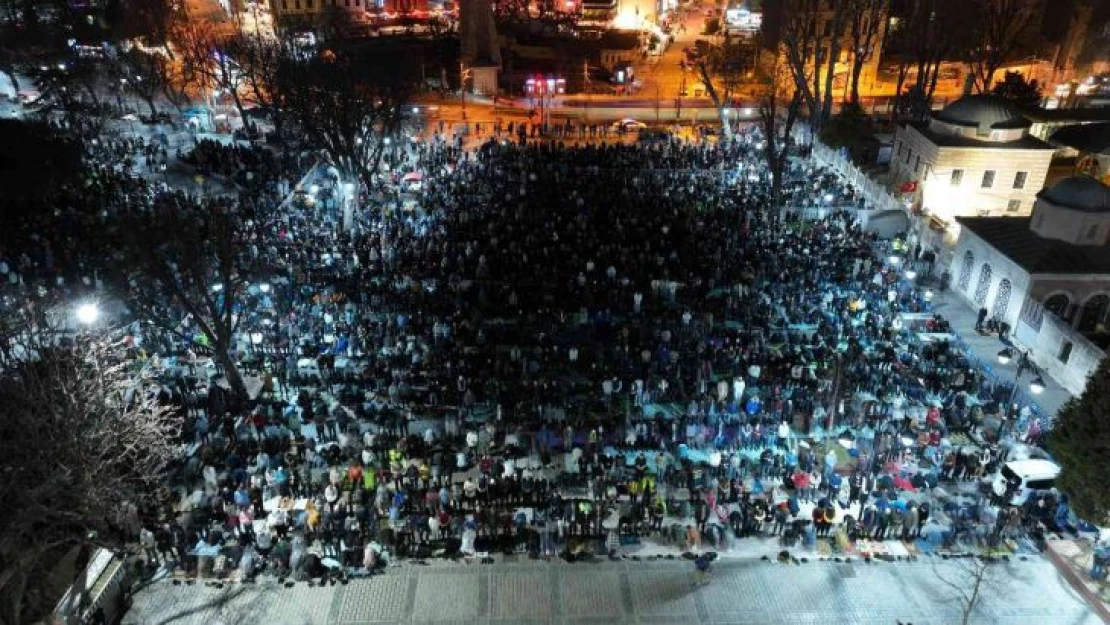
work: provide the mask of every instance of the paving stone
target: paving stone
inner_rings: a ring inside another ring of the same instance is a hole
[[[336,622],[343,625],[356,623],[379,622],[395,622],[408,618],[407,596],[410,580],[409,576],[391,575],[382,575],[366,579],[354,580],[345,587],[335,618]]]
[[[422,576],[418,578],[413,616],[414,620],[425,620],[430,621],[456,619],[470,619],[478,616],[485,607],[480,605],[480,596],[483,573],[464,572],[456,574]]]
[[[259,622],[268,625],[374,625],[388,624],[423,625],[457,623],[464,625],[692,625],[696,624],[739,625],[850,623],[864,625],[889,625],[899,620],[920,625],[949,625],[960,621],[960,609],[950,589],[937,580],[937,569],[950,576],[957,573],[956,564],[856,566],[855,577],[845,578],[835,565],[780,566],[757,562],[718,562],[710,585],[692,589],[692,567],[683,561],[667,566],[640,567],[624,563],[605,563],[587,566],[463,566],[405,570],[326,588],[310,588],[300,583],[292,590],[272,584],[226,586],[223,590],[158,582],[140,590],[123,622],[127,625],[233,625]],[[997,578],[988,583],[973,619],[975,623],[1006,625],[1098,625],[1098,617],[1072,593],[1049,562],[1035,559],[1018,567],[999,567]]]
[[[529,573],[515,572],[495,573],[491,575],[491,617],[495,619],[525,619],[552,614],[552,599],[548,572],[543,570],[535,570]]]
[[[623,602],[620,585],[620,577],[617,571],[601,572],[595,569],[586,569],[584,567],[573,571],[565,570],[561,572],[561,593],[565,608],[564,612],[568,618],[576,618],[622,616],[623,612],[622,606]]]
[[[676,568],[670,572],[631,573],[629,577],[632,595],[634,610],[638,616],[662,616],[674,618],[685,615],[697,616],[691,574],[687,571]]]

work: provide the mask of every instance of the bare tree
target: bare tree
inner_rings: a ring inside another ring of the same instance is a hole
[[[782,199],[783,180],[788,159],[792,133],[803,103],[803,97],[800,89],[796,86],[786,70],[776,65],[772,87],[761,99],[759,109],[760,121],[764,136],[764,155],[772,177],[772,200],[773,208],[779,211],[780,220],[783,212]],[[783,101],[783,93],[791,93],[789,99]]]
[[[180,29],[177,47],[183,57],[182,61],[195,73],[203,93],[215,91],[230,97],[242,120],[246,123],[246,110],[243,97],[246,78],[236,59],[228,51],[234,38],[217,31],[211,24],[203,22],[193,22]]]
[[[836,62],[840,55],[849,6],[847,2],[827,3],[823,0],[791,0],[784,10],[788,16],[781,38],[781,51],[791,72],[795,85],[802,97],[808,111],[808,121],[814,132],[818,132],[831,115],[833,100],[832,90]]]
[[[995,73],[1008,61],[1012,60],[1016,52],[1031,39],[1029,31],[1033,21],[1033,3],[1028,0],[978,0],[975,4],[974,18],[972,22],[974,34],[971,38],[966,53],[967,63],[975,78],[975,88],[980,93],[989,93],[993,86]]]
[[[739,42],[726,40],[722,45],[711,47],[706,54],[693,63],[708,95],[718,112],[724,136],[731,136],[732,130],[728,112],[734,96],[739,92],[743,82],[744,74],[751,64],[748,59],[752,51]]]
[[[967,557],[944,561],[944,565],[952,570],[942,571],[941,565],[934,565],[934,573],[937,579],[951,591],[951,597],[959,606],[961,613],[961,625],[968,625],[985,591],[989,588],[998,565],[993,558],[979,557]]]
[[[293,62],[296,55],[295,45],[290,39],[266,37],[256,30],[252,34],[241,30],[226,43],[224,49],[227,55],[233,59],[241,73],[244,96],[254,103],[266,109],[274,125],[275,133],[279,138],[284,135],[283,92],[280,88],[279,75],[283,62]]]
[[[150,209],[131,209],[121,214],[103,243],[115,250],[106,279],[109,288],[127,303],[136,315],[208,353],[223,370],[232,393],[241,400],[247,396],[246,385],[235,357],[239,324],[243,316],[236,308],[247,304],[247,289],[258,268],[250,252],[251,226],[256,222],[236,204],[203,204],[180,195],[159,195]]]
[[[892,31],[889,44],[899,59],[898,74],[896,84],[895,116],[899,119],[914,120],[928,115],[939,77],[942,63],[956,53],[962,44],[961,38],[967,30],[966,22],[970,17],[967,3],[962,0],[913,0],[910,10],[903,15],[898,28]],[[913,80],[907,90],[907,83],[912,75]]]
[[[121,346],[86,336],[68,345],[59,343],[47,330],[23,328],[21,349],[13,349],[10,341],[0,353],[0,434],[0,496],[14,513],[0,516],[0,621],[8,625],[34,621],[46,615],[57,599],[48,581],[56,563],[75,550],[98,547],[119,548],[134,537],[139,510],[155,505],[170,463],[176,458],[181,425],[142,381],[127,370],[130,364]]]
[[[164,76],[162,65],[165,60],[160,54],[133,46],[131,48],[116,55],[110,67],[115,78],[119,80],[123,91],[140,99],[147,104],[152,117],[158,112],[154,100],[165,91]]]
[[[888,22],[887,18],[892,0],[850,0],[849,5],[849,43],[851,47],[850,94],[850,102],[859,105],[859,85],[862,69],[874,56],[879,50]]]
[[[187,53],[190,43],[191,28],[187,24],[182,23],[174,25],[169,35],[169,41],[165,47],[152,62],[152,67],[158,74],[158,81],[162,87],[163,94],[167,100],[180,111],[190,104],[194,95],[205,87],[203,74],[197,66],[198,59]],[[208,59],[201,59],[203,63]]]
[[[420,80],[420,73],[410,58],[382,59],[372,52],[349,47],[306,60],[291,59],[281,65],[279,81],[290,122],[298,126],[305,136],[319,147],[348,180],[357,180],[367,189],[374,188],[381,161],[406,119],[407,106]]]

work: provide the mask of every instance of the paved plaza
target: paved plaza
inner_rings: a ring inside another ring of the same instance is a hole
[[[857,559],[848,564],[829,561],[792,565],[757,560],[723,561],[716,566],[712,582],[704,588],[692,589],[692,567],[687,561],[630,561],[568,564],[560,560],[550,563],[444,564],[394,566],[382,575],[321,588],[301,583],[289,589],[268,581],[253,585],[228,584],[221,589],[158,582],[139,592],[123,622],[131,625],[311,624],[464,623],[468,625],[643,624],[726,623],[731,625],[785,623],[901,623],[948,625],[961,621],[961,603],[939,575],[969,588],[968,561],[925,558],[913,562],[867,563]],[[972,618],[972,623],[1093,625],[1102,621],[1076,595],[1052,565],[1039,557],[993,565],[983,584],[983,597]]]

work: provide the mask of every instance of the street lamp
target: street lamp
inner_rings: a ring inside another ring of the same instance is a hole
[[[911,281],[915,280],[917,276],[917,272],[913,270],[907,270],[905,273],[905,278],[910,281]]]
[[[259,291],[264,294],[269,293],[271,289],[271,287],[269,283],[262,283],[258,285]]]
[[[90,326],[98,320],[100,313],[98,306],[94,303],[85,303],[78,306],[75,311],[77,320],[83,325]]]
[[[1046,385],[1035,364],[1031,359],[1028,352],[1017,350],[1011,347],[1007,347],[997,353],[999,363],[1005,365],[1017,359],[1017,367],[1006,409],[1007,413],[1013,405],[1017,392],[1019,383],[1022,376],[1026,371],[1031,371],[1034,377],[1029,384],[1029,390],[1033,395],[1038,395],[1044,392]]]

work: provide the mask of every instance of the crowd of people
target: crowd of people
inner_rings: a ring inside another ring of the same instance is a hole
[[[364,198],[353,232],[338,232],[342,218],[284,200],[306,160],[263,149],[203,142],[180,157],[187,163],[234,180],[242,194],[214,201],[221,211],[241,205],[268,216],[250,254],[268,258],[273,274],[263,289],[255,286],[232,357],[256,383],[246,397],[229,391],[224,363],[202,366],[209,348],[135,323],[131,340],[163,374],[163,396],[182,416],[185,454],[164,506],[143,511],[141,543],[150,559],[211,576],[237,568],[247,580],[263,570],[297,578],[370,573],[389,558],[526,553],[536,557],[618,554],[629,543],[669,544],[681,551],[726,550],[748,536],[777,536],[785,544],[917,538],[941,517],[947,542],[988,518],[985,502],[938,501],[929,494],[940,484],[984,476],[1006,457],[1000,438],[1036,440],[1036,420],[995,400],[998,392],[953,341],[916,341],[917,333],[946,334],[947,322],[931,312],[926,290],[901,271],[916,262],[921,250],[894,248],[859,229],[854,212],[864,200],[809,158],[790,159],[782,186],[782,210],[771,210],[773,182],[763,165],[758,128],[716,141],[594,142],[577,146],[512,139],[511,130],[494,127],[491,139],[473,152],[442,138],[402,144],[388,159],[393,174]],[[182,192],[136,178],[124,194],[163,204],[188,200]],[[324,193],[340,184],[326,169],[317,176]],[[400,184],[407,173],[418,173],[419,185]]]

